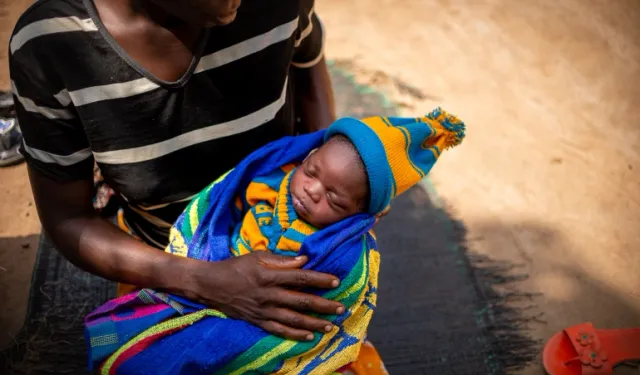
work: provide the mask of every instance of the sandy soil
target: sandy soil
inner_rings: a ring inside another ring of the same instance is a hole
[[[633,0],[601,1],[593,0],[537,1],[489,0],[478,1],[320,0],[317,7],[327,30],[327,56],[355,66],[360,80],[373,83],[406,82],[416,89],[395,85],[397,98],[406,114],[421,114],[440,104],[469,123],[466,143],[443,158],[431,175],[440,197],[468,227],[470,248],[491,258],[522,264],[531,277],[520,288],[545,293],[535,301],[548,324],[532,324],[533,334],[542,340],[565,326],[589,320],[604,328],[640,326],[640,144],[640,44],[640,2]],[[4,335],[13,335],[22,320],[39,229],[24,166],[0,170],[0,300],[9,301],[0,312]],[[6,41],[17,14],[29,1],[15,0],[3,7],[1,35]],[[0,48],[0,85],[7,86],[4,48]],[[9,336],[0,337],[0,345],[6,344]],[[535,365],[528,373],[540,373]]]

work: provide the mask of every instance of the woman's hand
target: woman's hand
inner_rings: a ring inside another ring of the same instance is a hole
[[[339,286],[339,280],[334,276],[313,271],[300,269],[307,261],[306,257],[283,257],[266,252],[258,251],[250,254],[215,263],[201,262],[193,265],[192,284],[185,296],[217,309],[231,317],[247,321],[273,334],[296,340],[313,340],[312,331],[327,332],[333,328],[330,322],[304,314],[304,312],[313,312],[323,314],[340,314],[345,311],[343,305],[317,296],[296,291],[305,288],[331,289]]]

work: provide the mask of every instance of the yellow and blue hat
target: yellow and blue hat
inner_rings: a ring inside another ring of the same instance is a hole
[[[349,138],[358,151],[364,163],[368,175],[370,190],[369,213],[376,214],[382,212],[393,198],[401,194],[417,183],[429,173],[442,151],[461,143],[465,135],[465,124],[456,117],[438,108],[425,116],[417,118],[383,117],[369,117],[361,120],[349,117],[338,119],[326,130],[325,141],[335,135],[340,134]]]

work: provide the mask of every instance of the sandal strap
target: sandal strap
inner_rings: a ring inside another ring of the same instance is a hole
[[[578,356],[575,360],[579,360],[582,365],[582,375],[605,375],[613,374],[612,366],[604,349],[598,337],[597,332],[592,323],[588,322],[569,327],[563,330],[567,336]]]

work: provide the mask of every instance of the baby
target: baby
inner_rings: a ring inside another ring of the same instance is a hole
[[[242,219],[233,232],[231,238],[231,251],[236,257],[254,251],[269,251],[283,255],[295,255],[299,250],[304,239],[309,235],[358,213],[369,213],[378,217],[386,213],[391,199],[411,187],[427,174],[442,150],[459,143],[464,135],[464,125],[456,118],[439,109],[422,118],[396,118],[374,117],[362,120],[347,118],[339,119],[326,131],[324,144],[310,153],[302,163],[288,164],[267,175],[255,178],[248,186],[244,197],[238,197],[236,204],[236,217]]]
[[[299,250],[303,238],[319,230],[355,214],[366,211],[368,207],[369,183],[364,163],[355,147],[346,136],[338,134],[329,138],[324,144],[314,151],[301,163],[285,165],[271,174],[254,179],[248,186],[243,200],[241,196],[236,202],[237,217],[245,216],[235,229],[231,238],[231,250],[236,256],[246,254],[252,251],[269,251],[284,255],[292,255]]]

